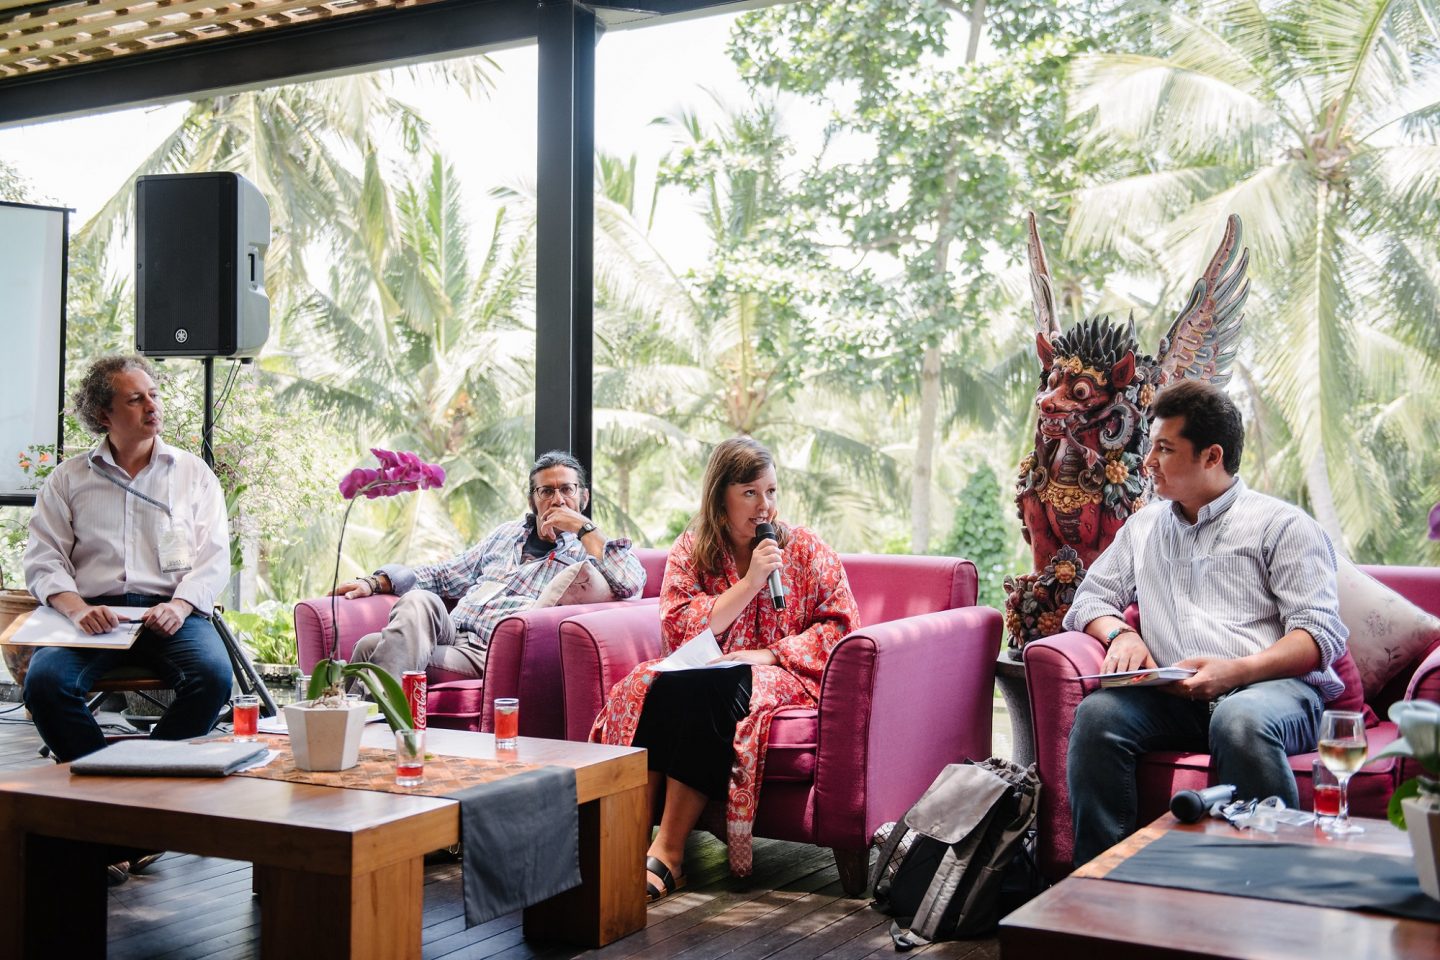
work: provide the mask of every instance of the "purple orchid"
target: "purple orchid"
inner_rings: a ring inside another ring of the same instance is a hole
[[[416,454],[372,448],[371,452],[380,464],[379,468],[356,468],[344,475],[339,482],[339,489],[343,498],[349,501],[341,525],[331,592],[331,623],[337,623],[335,588],[338,584],[345,531],[355,499],[362,494],[368,500],[420,489],[438,488],[443,485],[446,474],[442,467],[422,461]],[[328,660],[333,661],[337,657],[338,631],[332,631]],[[335,673],[334,683],[338,684],[339,673]]]
[[[1440,540],[1440,503],[1437,503],[1432,509],[1429,515],[1429,538],[1433,540]]]
[[[413,452],[396,452],[375,448],[371,451],[381,465],[379,469],[355,468],[340,479],[339,488],[343,498],[350,500],[361,494],[370,499],[421,489],[442,487],[446,474],[442,467],[424,462]]]

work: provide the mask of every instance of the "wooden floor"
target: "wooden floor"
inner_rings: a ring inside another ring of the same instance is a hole
[[[464,924],[459,864],[437,863],[426,868],[423,949],[424,958],[689,958],[764,958],[848,960],[896,956],[887,932],[890,919],[870,909],[867,902],[842,896],[830,851],[806,845],[756,840],[754,876],[742,881],[728,875],[724,846],[706,834],[696,833],[687,852],[688,887],[650,907],[646,929],[598,951],[583,951],[523,940],[519,912],[467,930]],[[179,960],[198,957],[234,959],[258,957],[259,912],[251,897],[251,871],[249,863],[169,853],[147,871],[110,890],[109,951],[110,960]],[[37,756],[41,740],[19,711],[2,712],[14,704],[0,704],[0,771],[51,762]],[[1000,956],[996,940],[937,943],[910,953],[915,956],[993,960]]]

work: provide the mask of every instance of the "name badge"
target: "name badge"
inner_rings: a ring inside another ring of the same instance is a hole
[[[159,559],[162,572],[169,573],[187,572],[192,569],[195,555],[193,547],[184,531],[169,526],[161,535],[159,542]]]

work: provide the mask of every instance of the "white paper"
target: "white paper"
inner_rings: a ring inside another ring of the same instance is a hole
[[[253,761],[243,766],[237,768],[231,772],[236,773],[256,769],[266,766],[280,756],[280,752],[275,750],[268,750],[264,755]]]
[[[126,650],[132,645],[141,627],[140,620],[149,609],[144,607],[110,607],[122,621],[114,630],[99,634],[87,634],[72,623],[69,618],[48,606],[39,606],[33,610],[7,641],[13,644],[45,646],[111,647]]]
[[[653,668],[662,672],[697,669],[727,668],[744,665],[744,661],[726,660],[719,660],[723,653],[712,631],[708,628],[692,638]]]

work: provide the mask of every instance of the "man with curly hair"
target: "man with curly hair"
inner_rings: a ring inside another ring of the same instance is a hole
[[[209,617],[230,575],[228,527],[224,500],[217,477],[198,457],[168,445],[160,437],[163,408],[149,363],[137,356],[108,356],[93,362],[72,399],[83,425],[101,438],[95,447],[58,465],[38,492],[23,563],[27,586],[36,599],[66,616],[85,634],[105,633],[119,624],[116,607],[144,607],[141,631],[130,650],[45,647],[35,653],[25,678],[24,698],[38,731],[58,761],[69,761],[103,748],[106,742],[86,703],[93,683],[115,668],[136,663],[152,670],[174,689],[177,698],[151,732],[156,739],[182,740],[207,735],[228,699],[233,675],[227,652]]]

